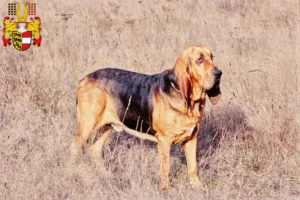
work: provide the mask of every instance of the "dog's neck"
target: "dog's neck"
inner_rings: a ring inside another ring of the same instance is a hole
[[[171,69],[164,71],[162,74],[161,85],[160,83],[161,88],[165,93],[177,96],[181,96],[180,93],[180,91],[178,83],[178,79],[173,69]]]
[[[204,91],[203,90],[200,99],[194,100],[196,101],[186,102],[186,101],[181,95],[177,77],[173,69],[169,69],[162,73],[161,83],[160,85],[162,92],[166,94],[167,96],[177,100],[177,104],[173,106],[179,105],[180,108],[176,109],[177,110],[183,113],[184,113],[188,112],[189,114],[194,115],[194,114],[198,115],[201,110],[203,106],[202,104],[205,104],[205,96],[206,92]],[[169,101],[172,102],[174,101]]]

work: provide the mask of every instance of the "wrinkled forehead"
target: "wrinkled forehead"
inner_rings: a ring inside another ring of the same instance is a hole
[[[197,57],[201,56],[208,57],[212,57],[212,55],[211,51],[204,47],[198,46],[188,46],[190,47],[186,48],[185,53],[191,57]]]
[[[203,47],[197,47],[193,49],[193,51],[192,55],[197,56],[202,56],[200,55],[207,57],[211,57],[212,55],[212,54],[207,48]]]

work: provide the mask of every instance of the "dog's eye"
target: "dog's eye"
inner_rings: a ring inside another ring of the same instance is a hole
[[[196,64],[202,64],[204,61],[204,56],[201,56],[200,58],[196,60]]]

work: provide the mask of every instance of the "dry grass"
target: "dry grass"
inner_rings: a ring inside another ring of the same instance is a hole
[[[175,0],[150,2],[145,0],[105,1],[90,0],[82,4],[80,0],[64,1],[37,1],[38,13],[43,21],[43,31],[44,41],[41,48],[31,48],[25,52],[19,52],[12,48],[1,48],[0,93],[0,193],[1,199],[300,199],[300,131],[299,50],[299,6],[297,1],[252,1],[248,0],[180,1]],[[215,55],[215,61],[224,72],[222,83],[223,97],[219,105],[212,107],[208,101],[205,117],[199,138],[198,167],[202,181],[208,185],[209,191],[205,192],[190,189],[188,185],[186,164],[181,146],[172,148],[171,175],[173,189],[164,193],[159,192],[158,163],[158,154],[155,146],[150,142],[143,142],[127,135],[120,135],[118,142],[112,138],[105,148],[103,158],[108,171],[99,173],[95,170],[87,155],[83,155],[77,164],[70,163],[68,146],[74,137],[76,127],[75,98],[74,94],[77,83],[85,75],[99,68],[114,67],[152,74],[172,67],[177,57],[184,47],[191,43],[202,44],[211,49]],[[1,0],[1,13],[6,13],[7,1]],[[70,19],[62,20],[61,13],[74,13]]]

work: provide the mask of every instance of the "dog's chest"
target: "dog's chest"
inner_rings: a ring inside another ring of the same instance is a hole
[[[179,144],[184,143],[182,142],[189,140],[196,132],[194,131],[197,131],[196,126],[197,128],[197,124],[193,126],[192,127],[185,130],[182,131],[184,132],[179,133],[175,133],[173,136],[173,144]]]
[[[174,145],[175,144],[180,144],[185,141],[190,139],[196,132],[198,130],[197,127],[199,124],[202,117],[203,113],[200,108],[200,105],[196,105],[197,107],[193,112],[187,113],[181,113],[173,109],[167,108],[168,109],[157,108],[159,109],[154,109],[153,118],[153,126],[154,128],[157,132],[157,134],[161,134],[168,137],[172,139]],[[165,112],[156,112],[160,110],[162,110]]]

